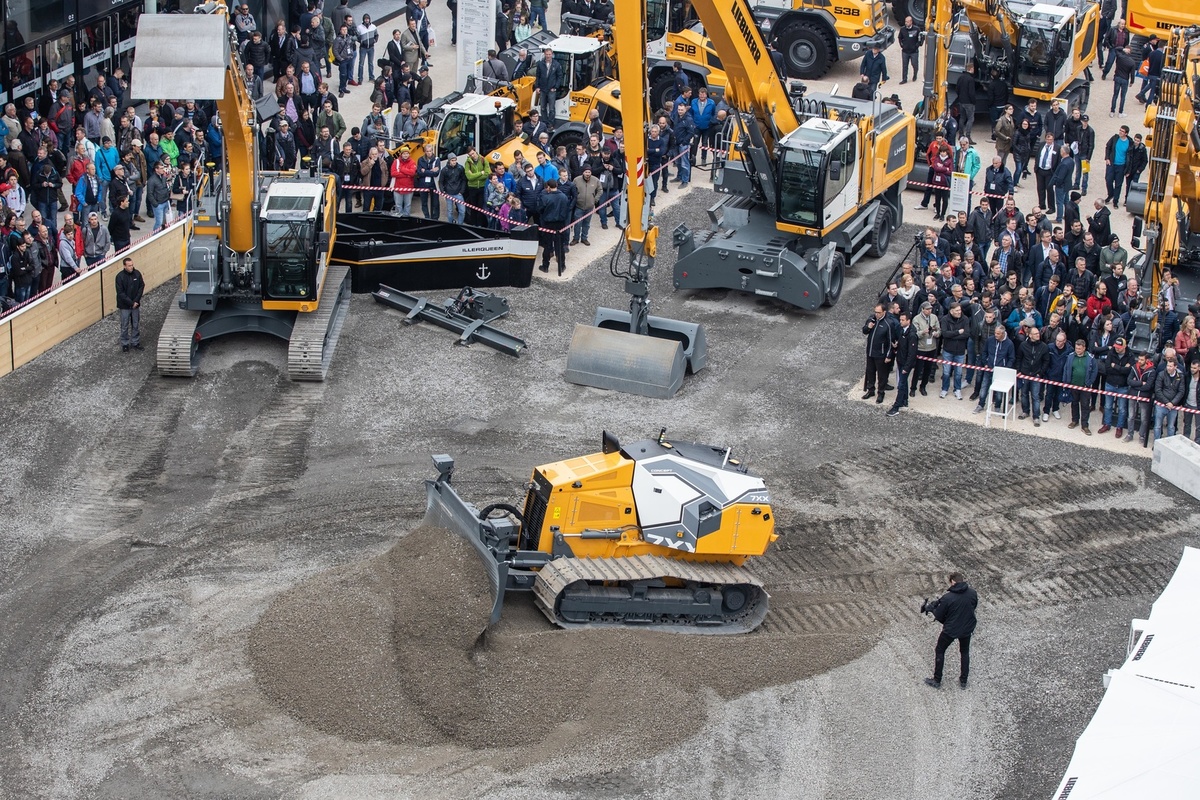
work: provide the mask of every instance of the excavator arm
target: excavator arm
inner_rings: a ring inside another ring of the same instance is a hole
[[[255,246],[253,205],[258,183],[258,166],[256,156],[256,109],[245,82],[245,74],[235,47],[231,46],[228,10],[224,3],[207,3],[195,16],[143,14],[139,17],[137,67],[132,74],[131,97],[144,100],[168,97],[185,97],[198,100],[215,100],[222,125],[228,184],[229,211],[225,214],[222,234],[225,246],[235,253],[249,253]],[[179,60],[180,49],[186,47],[190,55],[186,63]],[[239,225],[229,224],[231,219],[242,221]]]
[[[771,151],[776,140],[799,126],[799,121],[792,107],[786,90],[773,64],[765,42],[758,28],[747,0],[692,0],[691,4],[721,60],[727,77],[726,98],[731,106],[753,114],[761,130],[767,152]]]

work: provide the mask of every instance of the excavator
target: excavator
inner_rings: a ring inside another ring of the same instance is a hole
[[[1068,111],[1074,108],[1087,109],[1092,78],[1090,68],[1097,58],[1099,39],[1099,5],[1093,0],[1049,0],[1032,5],[1004,0],[930,0],[922,16],[926,30],[923,96],[918,113],[917,156],[923,166],[926,150],[957,100],[957,83],[969,63],[974,65],[978,98],[991,97],[993,80],[1010,87],[1009,98],[1022,106],[1032,97],[1045,105],[1055,98],[1066,101]],[[975,105],[979,114],[987,110],[986,100]]]
[[[130,94],[136,98],[184,97],[216,101],[224,135],[222,162],[212,173],[212,184],[198,194],[196,214],[188,219],[183,255],[181,292],[167,314],[157,345],[157,366],[161,375],[191,377],[197,373],[200,343],[219,336],[247,331],[270,333],[288,342],[287,375],[293,380],[320,381],[325,379],[350,298],[349,268],[328,264],[336,217],[335,182],[332,176],[310,176],[301,171],[273,172],[259,170],[257,112],[244,81],[245,74],[231,30],[228,8],[221,2],[198,6],[194,15],[142,14],[138,22],[138,47]],[[190,55],[186,65],[179,63],[179,43],[186,41]]]
[[[1133,246],[1139,247],[1144,237],[1144,254],[1130,261],[1144,290],[1148,286],[1151,301],[1144,310],[1136,314],[1135,341],[1129,346],[1137,351],[1155,349],[1158,311],[1155,300],[1159,295],[1165,270],[1170,270],[1179,279],[1183,298],[1195,297],[1200,288],[1200,167],[1200,130],[1197,125],[1196,97],[1200,94],[1200,26],[1174,28],[1169,32],[1157,102],[1146,107],[1144,124],[1152,130],[1146,139],[1149,155],[1147,182],[1132,184],[1126,206],[1135,216]]]
[[[425,522],[456,532],[470,543],[486,568],[493,598],[489,625],[499,621],[507,592],[532,592],[535,603],[551,622],[563,628],[636,626],[647,629],[706,634],[748,633],[760,625],[768,612],[769,596],[762,583],[743,564],[762,553],[778,538],[766,484],[732,456],[730,448],[667,439],[663,428],[658,437],[624,445],[605,431],[600,452],[535,467],[522,509],[500,502],[479,509],[462,498],[452,484],[455,462],[448,454],[433,455],[438,478],[426,481],[427,509]]]
[[[846,268],[865,256],[880,257],[888,250],[893,232],[904,222],[901,196],[914,160],[915,119],[895,105],[828,94],[806,94],[805,87],[796,81],[786,87],[775,71],[747,0],[732,0],[732,4],[698,0],[692,4],[719,53],[730,84],[725,98],[736,111],[728,119],[713,177],[714,190],[725,196],[708,210],[710,229],[696,232],[681,224],[671,234],[677,253],[673,278],[675,288],[723,288],[776,298],[806,311],[835,304],[841,292]]]

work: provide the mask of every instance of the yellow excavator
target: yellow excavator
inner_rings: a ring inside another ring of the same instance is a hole
[[[1143,290],[1149,289],[1149,303],[1133,317],[1138,322],[1131,348],[1140,351],[1157,347],[1156,333],[1159,323],[1157,302],[1165,270],[1171,270],[1180,281],[1181,299],[1185,301],[1200,293],[1200,135],[1197,123],[1196,98],[1200,92],[1200,26],[1172,29],[1168,36],[1157,102],[1146,107],[1144,124],[1152,130],[1147,137],[1149,160],[1147,182],[1132,185],[1126,205],[1135,216],[1133,247],[1139,247],[1144,237],[1144,254],[1131,260]]]
[[[304,171],[270,172],[258,168],[258,114],[245,82],[227,7],[221,2],[198,6],[194,15],[142,14],[138,23],[138,44],[130,96],[140,99],[173,97],[216,101],[224,139],[222,158],[196,201],[196,213],[188,219],[182,263],[182,290],[165,318],[156,349],[160,375],[190,377],[197,373],[200,344],[210,339],[232,333],[252,331],[272,334],[288,342],[287,375],[293,380],[324,381],[350,299],[349,267],[328,264],[336,228],[335,179],[329,175],[310,176]],[[186,65],[180,61],[179,44],[187,43],[189,55]]]
[[[845,268],[865,256],[880,257],[887,251],[894,231],[904,222],[901,196],[913,163],[915,119],[893,104],[820,93],[806,94],[804,85],[794,82],[786,87],[776,72],[747,0],[717,3],[712,0],[693,0],[693,6],[720,55],[729,81],[726,99],[734,109],[721,140],[712,184],[723,198],[708,210],[710,228],[696,232],[681,224],[671,238],[678,250],[673,279],[676,288],[724,288],[772,297],[806,310],[834,304],[841,293]]]

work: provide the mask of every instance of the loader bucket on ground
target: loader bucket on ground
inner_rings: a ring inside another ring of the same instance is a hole
[[[424,523],[430,525],[447,529],[460,535],[470,543],[484,564],[490,582],[493,604],[488,626],[493,625],[499,621],[503,605],[508,569],[507,564],[497,558],[496,551],[489,543],[489,536],[494,530],[480,518],[478,509],[462,499],[448,482],[441,480],[426,480],[427,505]]]
[[[686,361],[682,344],[677,340],[638,335],[611,329],[577,324],[569,347],[565,377],[571,383],[605,389],[615,390],[652,398],[669,399],[681,388],[686,370]]]
[[[661,339],[678,341],[682,346],[689,374],[695,374],[706,366],[707,358],[707,344],[703,325],[650,315],[647,319],[649,336]],[[596,310],[593,326],[600,328],[629,332],[631,316],[629,311],[601,307]]]

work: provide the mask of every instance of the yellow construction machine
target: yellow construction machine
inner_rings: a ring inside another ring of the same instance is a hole
[[[678,252],[673,272],[675,288],[725,288],[772,297],[806,310],[836,303],[841,292],[845,268],[865,256],[882,257],[904,216],[900,197],[914,161],[915,119],[893,104],[820,93],[806,94],[802,83],[785,86],[776,73],[747,1],[693,0],[693,5],[722,59],[729,83],[726,99],[736,111],[727,122],[713,179],[715,191],[725,196],[708,210],[710,229],[696,232],[681,224],[671,235]]]
[[[1170,270],[1180,283],[1180,300],[1186,302],[1200,291],[1200,130],[1198,126],[1196,99],[1200,92],[1200,26],[1172,29],[1168,36],[1157,102],[1146,107],[1144,124],[1152,130],[1147,137],[1149,164],[1147,182],[1133,184],[1127,198],[1127,207],[1135,216],[1133,247],[1145,243],[1144,254],[1131,260],[1143,290],[1148,289],[1149,302],[1141,313],[1134,316],[1138,323],[1131,347],[1139,350],[1155,348],[1159,306],[1158,299],[1165,270]]]
[[[875,46],[886,48],[895,41],[896,31],[886,22],[886,6],[883,0],[839,0],[831,3],[826,0],[752,0],[754,16],[766,39],[773,41],[783,56],[789,77],[810,80],[822,77],[835,62],[859,59]]]
[[[216,101],[224,138],[222,157],[189,220],[182,262],[182,290],[165,318],[157,347],[157,366],[161,375],[189,377],[197,373],[199,344],[220,335],[249,331],[270,333],[288,342],[288,376],[294,380],[324,380],[350,298],[349,268],[328,264],[336,217],[335,182],[332,176],[310,176],[303,172],[266,172],[259,169],[257,112],[244,81],[244,71],[224,3],[199,5],[194,15],[142,14],[138,22],[138,47],[130,93],[135,99],[179,98]],[[190,55],[185,64],[180,62],[179,45],[186,41]]]
[[[778,537],[767,487],[725,448],[666,439],[664,428],[658,437],[623,446],[605,431],[600,452],[535,467],[522,508],[498,502],[479,510],[459,496],[452,484],[455,462],[449,455],[432,456],[439,476],[426,482],[427,522],[457,532],[470,542],[487,568],[494,599],[490,623],[498,622],[507,591],[532,591],[536,604],[554,624],[567,628],[629,626],[672,631],[718,634],[750,632],[765,619],[769,596],[759,579],[743,566],[748,559],[762,555]]]

